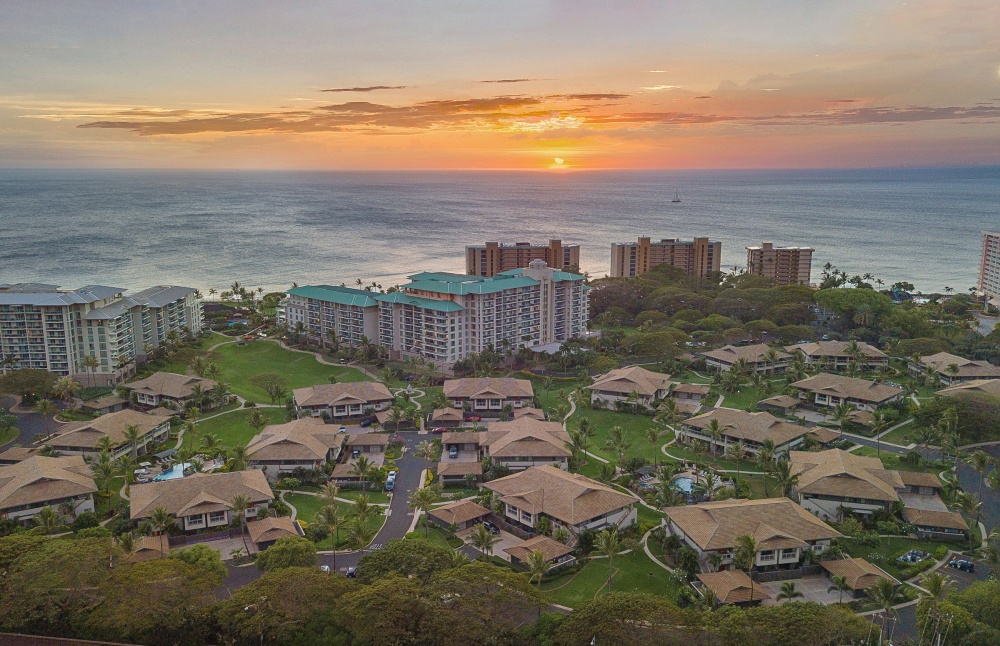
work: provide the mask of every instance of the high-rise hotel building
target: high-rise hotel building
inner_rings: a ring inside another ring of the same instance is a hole
[[[811,260],[814,249],[810,247],[775,247],[773,242],[764,241],[760,246],[747,246],[747,272],[752,275],[762,276],[773,280],[776,285],[809,285],[811,277]]]
[[[331,334],[339,343],[358,346],[366,339],[372,343],[378,343],[379,334],[377,293],[343,286],[318,285],[296,287],[288,291],[286,300],[282,304],[284,309],[283,322],[291,329],[298,329],[298,324],[302,323],[302,329],[311,340],[325,345],[332,341]]]
[[[123,288],[92,285],[75,290],[62,290],[53,285],[22,283],[0,285],[0,373],[25,368],[46,370],[62,376],[73,376],[88,384],[116,384],[134,373],[136,360],[143,358],[174,335],[180,336],[186,331],[198,333],[202,326],[201,300],[193,287],[157,286],[128,296]],[[84,356],[97,359],[97,367],[86,367]]]
[[[504,244],[497,242],[487,242],[483,245],[471,245],[466,247],[466,274],[489,277],[514,269],[525,268],[534,260],[542,260],[550,267],[563,270],[578,269],[580,265],[580,245],[564,245],[561,240],[553,239],[546,245],[539,245],[526,242],[519,242],[512,244]]]
[[[1000,232],[983,231],[983,250],[980,270],[979,289],[993,306],[1000,306]]]
[[[684,270],[687,275],[707,278],[711,273],[720,271],[722,242],[711,241],[707,238],[695,238],[691,241],[682,241],[678,239],[663,239],[653,243],[649,237],[642,237],[633,243],[617,243],[612,245],[611,277],[632,277],[644,274],[656,267],[664,264]]]
[[[589,313],[587,287],[583,283],[583,276],[548,267],[543,260],[533,260],[526,268],[509,270],[492,277],[445,273],[420,273],[410,277],[411,282],[396,292],[374,295],[379,304],[379,342],[394,356],[419,355],[438,364],[450,364],[490,347],[515,349],[563,341],[585,335]]]

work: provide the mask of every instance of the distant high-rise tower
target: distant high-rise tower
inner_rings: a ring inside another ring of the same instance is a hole
[[[991,304],[1000,306],[1000,232],[983,231],[983,251],[980,270],[979,289],[986,297]]]
[[[772,279],[776,285],[809,285],[811,276],[811,260],[814,249],[810,247],[775,247],[773,242],[762,242],[760,246],[747,246],[747,272],[752,275],[762,276]]]
[[[682,269],[687,275],[705,277],[711,273],[720,271],[721,255],[721,241],[711,241],[707,238],[695,238],[691,241],[682,241],[678,239],[663,239],[653,243],[649,237],[640,237],[636,243],[617,243],[612,245],[611,277],[630,277],[645,274],[657,266],[665,264]]]
[[[498,242],[487,242],[483,245],[471,245],[466,247],[466,274],[489,277],[514,269],[525,269],[534,260],[542,260],[550,267],[563,270],[578,270],[580,261],[580,245],[563,245],[561,240],[553,239],[546,245],[540,245],[523,242],[512,244],[502,244]]]

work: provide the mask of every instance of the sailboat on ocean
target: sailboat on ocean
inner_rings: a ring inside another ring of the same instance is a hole
[[[673,203],[679,203],[682,201],[679,197],[679,193],[676,189],[675,191],[675,195],[673,199],[670,201]]]

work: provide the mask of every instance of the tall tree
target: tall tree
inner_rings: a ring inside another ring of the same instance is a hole
[[[408,503],[409,507],[413,509],[419,514],[421,513],[426,514],[430,509],[432,505],[440,499],[437,493],[434,489],[425,486],[418,489],[413,493]],[[424,519],[425,537],[427,537],[429,532],[429,519],[425,517]]]
[[[608,593],[612,593],[613,567],[613,558],[620,551],[621,543],[617,528],[609,528],[598,534],[595,544],[596,551],[601,555],[607,557],[609,565],[607,583]]]
[[[241,535],[243,542],[248,554],[249,554],[249,548],[246,539],[246,513],[251,506],[249,498],[243,494],[235,494],[229,505],[229,509],[237,515],[240,523]]]

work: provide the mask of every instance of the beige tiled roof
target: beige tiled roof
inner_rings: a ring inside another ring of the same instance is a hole
[[[448,525],[458,525],[473,520],[483,518],[491,512],[488,509],[480,505],[469,500],[462,500],[438,507],[428,511],[429,515]]]
[[[127,444],[125,437],[126,428],[130,425],[137,425],[140,430],[140,438],[168,420],[164,417],[131,409],[124,409],[120,411],[102,415],[90,421],[74,422],[61,426],[56,436],[46,442],[51,445],[58,446],[78,447],[82,449],[94,449],[102,436],[110,437],[113,448]]]
[[[452,421],[460,422],[463,421],[463,413],[461,410],[453,408],[444,408],[440,409],[435,409],[431,416],[431,422]]]
[[[757,412],[753,413],[736,409],[720,408],[685,420],[683,425],[705,430],[713,420],[717,420],[724,434],[732,439],[761,443],[767,440],[772,440],[777,447],[801,437],[809,432],[809,428],[779,419],[767,412]]]
[[[832,449],[819,452],[790,451],[789,456],[792,472],[798,475],[797,489],[799,493],[887,501],[899,500],[897,491],[905,487],[898,472],[885,470],[880,460],[874,457],[859,456],[837,449]]]
[[[790,353],[798,351],[811,358],[843,358],[851,356],[847,349],[851,342],[846,341],[832,341],[821,341],[785,346],[785,350]],[[868,343],[857,341],[857,346],[867,359],[885,359],[888,355]]]
[[[906,471],[897,471],[900,478],[904,485],[909,486],[915,486],[941,489],[942,485],[937,475],[933,473]]]
[[[883,577],[898,584],[897,580],[873,564],[861,558],[849,558],[836,560],[822,561],[820,565],[833,576],[844,576],[851,589],[856,590],[866,589],[876,584],[877,580]]]
[[[132,485],[131,490],[131,516],[132,520],[149,517],[155,508],[164,507],[172,516],[180,516],[227,510],[235,495],[245,495],[254,504],[269,502],[275,497],[262,471],[252,469],[242,471],[206,474],[201,473],[181,478]]]
[[[811,427],[808,434],[810,435],[820,443],[823,444],[834,441],[840,437],[840,433],[836,431],[818,426],[816,427]]]
[[[214,380],[165,372],[156,372],[147,378],[126,384],[125,387],[131,390],[149,395],[162,396],[174,399],[183,399],[190,396],[195,385],[200,384],[202,389],[206,391],[212,388],[217,384]]]
[[[702,395],[706,395],[711,391],[711,386],[707,384],[681,383],[674,386],[671,393],[682,393]]]
[[[903,390],[897,387],[862,379],[827,373],[820,373],[814,376],[792,383],[792,387],[809,392],[830,395],[840,398],[848,398],[866,402],[879,403],[889,400],[901,394]]]
[[[534,395],[532,383],[528,380],[509,378],[463,378],[465,379],[445,380],[443,388],[445,396],[449,399],[463,399],[492,397],[497,398],[530,398]]]
[[[165,533],[157,536],[146,536],[141,538],[135,542],[135,551],[133,556],[133,560],[138,561],[142,561],[161,558],[165,557],[170,551],[169,538]]]
[[[81,456],[47,457],[35,455],[13,465],[0,466],[0,510],[31,504],[41,503],[94,493],[98,490],[89,472],[89,467]]]
[[[526,417],[532,418],[541,421],[545,421],[545,413],[542,409],[530,407],[525,407],[521,408],[515,408],[513,412],[513,419],[516,420]]]
[[[478,433],[479,445],[489,448],[488,453],[491,457],[567,457],[571,454],[565,445],[569,440],[569,435],[558,422],[541,421],[528,417],[523,417],[514,421],[490,423],[487,431]]]
[[[699,353],[703,356],[714,359],[727,364],[732,364],[742,359],[750,363],[754,363],[764,361],[764,357],[771,348],[765,344],[755,344],[757,345],[737,346],[727,345],[715,350],[708,351]],[[777,355],[779,360],[789,358],[790,355],[780,350],[776,349]]]
[[[804,547],[808,542],[841,536],[838,532],[796,503],[786,498],[747,500],[740,499],[711,502],[665,509],[668,516],[701,550],[719,550],[735,548],[739,535],[751,535],[756,538],[762,550]]]
[[[114,395],[109,395],[91,401],[83,402],[82,407],[95,410],[98,410],[128,403],[126,402],[128,401]]]
[[[983,379],[987,379],[1000,377],[1000,367],[983,360],[972,360],[948,353],[943,352],[921,357],[921,363],[932,368],[938,373],[950,377],[951,375],[948,371],[949,366],[953,364],[958,367],[957,378],[968,378],[973,377]]]
[[[7,449],[0,453],[0,462],[20,462],[34,456],[39,454],[40,449],[36,448],[15,446]]]
[[[720,603],[727,604],[732,604],[763,600],[771,598],[760,584],[753,584],[747,574],[740,570],[725,570],[717,572],[697,574],[697,578],[707,587],[713,591]]]
[[[246,447],[248,459],[253,461],[268,460],[301,460],[324,461],[331,449],[342,447],[346,439],[345,434],[338,434],[336,427],[325,424],[320,418],[306,417],[283,424],[266,426],[260,433],[252,438]]]
[[[394,398],[385,385],[379,382],[367,381],[360,382],[347,382],[332,384],[322,384],[293,390],[294,400],[298,406],[309,407],[326,407],[340,405],[374,404],[380,402],[390,401]]]
[[[567,473],[556,467],[546,465],[531,467],[518,473],[485,483],[485,487],[499,494],[504,502],[531,513],[543,513],[565,523],[575,525],[599,516],[617,511],[634,503],[635,499],[608,486],[580,475]]]
[[[651,371],[638,366],[634,366],[609,371],[603,375],[595,377],[590,389],[598,393],[605,392],[620,395],[628,395],[634,392],[642,396],[655,396],[657,391],[669,389],[672,384],[669,380],[670,375]]]
[[[441,440],[443,445],[452,444],[479,444],[481,432],[469,431],[447,431],[441,434]]]
[[[768,405],[780,408],[796,408],[800,402],[800,400],[794,397],[787,395],[778,395],[761,400],[757,405]]]
[[[480,461],[461,461],[450,460],[439,462],[437,469],[438,478],[446,476],[450,477],[470,475],[482,475],[482,467]]]
[[[520,560],[525,563],[532,552],[539,551],[544,555],[546,561],[552,561],[573,552],[572,548],[549,537],[544,535],[538,535],[513,546],[504,549],[503,551],[507,553],[511,556]]]
[[[903,513],[903,517],[906,522],[917,526],[949,528],[965,531],[969,529],[968,524],[964,518],[960,513],[951,511],[931,510],[925,510],[910,508],[904,508]]]
[[[269,517],[261,519],[247,522],[247,528],[251,541],[256,544],[264,542],[274,541],[287,536],[300,536],[295,522],[289,517]]]
[[[975,379],[936,391],[936,395],[951,397],[962,394],[982,393],[1000,398],[1000,379]]]
[[[372,445],[377,445],[384,446],[389,444],[389,435],[382,433],[363,433],[359,434],[349,434],[346,444],[350,447]]]

